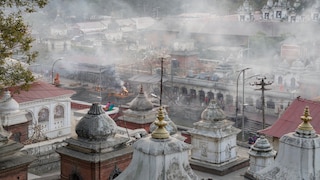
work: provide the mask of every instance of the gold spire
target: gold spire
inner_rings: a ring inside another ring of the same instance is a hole
[[[314,130],[312,124],[311,126],[310,122],[312,119],[311,115],[310,117],[309,107],[307,105],[304,112],[304,114],[305,115],[301,116],[301,120],[303,121],[298,127],[299,130],[306,131],[312,131]]]
[[[165,127],[167,124],[168,123],[164,121],[164,115],[162,107],[160,107],[158,113],[157,119],[154,124],[158,126],[156,130],[153,131],[151,136],[153,137],[151,138],[158,139],[165,139],[169,138],[169,133],[165,128]]]

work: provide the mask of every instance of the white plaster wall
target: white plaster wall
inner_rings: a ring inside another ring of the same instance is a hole
[[[272,157],[256,157],[250,156],[250,166],[249,171],[252,173],[254,173],[268,166],[269,166],[274,163],[274,158]]]
[[[32,129],[35,124],[38,124],[38,115],[39,111],[43,108],[48,108],[49,110],[49,122],[47,122],[39,123],[43,125],[43,127],[42,132],[47,136],[50,138],[55,138],[71,134],[71,115],[72,117],[71,108],[71,101],[69,97],[63,97],[59,98],[55,98],[48,100],[45,99],[43,100],[38,101],[23,103],[19,106],[21,110],[25,110],[32,113],[34,115],[32,124],[30,125],[29,130],[29,137],[31,137],[33,133],[33,129]],[[57,127],[54,123],[54,113],[55,107],[58,105],[62,105],[64,108],[64,117],[62,121],[63,125],[58,128]]]
[[[186,180],[193,179],[199,179],[191,177],[196,177],[191,169],[189,165],[188,158],[188,152],[186,151],[171,154],[154,156],[155,155],[148,155],[140,151],[135,150],[134,153],[133,158],[130,164],[116,179],[117,180],[137,179],[142,180],[162,179],[163,180],[182,179]]]
[[[236,149],[236,135],[231,135],[220,139],[216,138],[212,138],[204,136],[195,136],[191,138],[191,145],[192,143],[193,147],[191,150],[191,156],[192,158],[197,160],[204,161],[212,163],[222,163],[236,158],[237,154]]]

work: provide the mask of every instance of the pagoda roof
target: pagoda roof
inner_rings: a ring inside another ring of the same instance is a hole
[[[312,117],[312,121],[310,122],[315,130],[317,134],[320,134],[320,103],[319,101],[315,101],[304,99],[299,97],[298,96],[284,112],[276,122],[271,126],[263,130],[259,131],[262,134],[264,134],[268,136],[275,137],[279,138],[286,134],[291,132],[295,132],[295,131],[302,122],[300,117],[301,117],[306,106],[308,106],[310,110],[310,116]]]
[[[43,81],[37,81],[33,82],[28,90],[20,90],[19,93],[12,93],[12,97],[20,104],[21,103],[33,101],[37,100],[42,99],[52,98],[66,95],[70,96],[76,93],[75,91],[71,90],[64,89]],[[13,92],[17,89],[17,87],[16,87],[9,88],[10,91]]]

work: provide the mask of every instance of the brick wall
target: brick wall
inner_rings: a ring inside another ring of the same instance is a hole
[[[150,132],[150,127],[151,123],[139,124],[131,122],[127,122],[122,120],[117,120],[116,123],[118,126],[129,129],[133,130],[142,128],[146,130],[148,132]]]
[[[4,169],[0,170],[0,179],[3,180],[12,180],[14,179],[25,180],[29,179],[27,177],[28,166],[26,165],[22,165],[24,166],[17,167],[10,169]]]
[[[83,104],[75,102],[71,102],[71,109],[78,109],[78,110],[90,108],[92,106],[88,104]]]
[[[117,157],[111,158],[102,162],[97,162],[95,163],[86,161],[65,155],[61,154],[61,180],[67,180],[71,178],[73,176],[77,176],[81,179],[91,180],[92,179],[109,179],[110,174],[112,173],[115,167],[115,165],[122,171],[124,171],[126,167],[130,164],[132,157],[133,152],[129,152],[131,153],[124,154]]]
[[[29,122],[26,122],[24,123],[8,126],[4,126],[4,129],[7,130],[7,131],[12,133],[12,136],[9,138],[15,141],[23,143],[24,142],[28,139],[28,126]]]

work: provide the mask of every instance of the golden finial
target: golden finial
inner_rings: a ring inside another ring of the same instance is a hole
[[[304,114],[305,115],[301,116],[301,120],[303,121],[298,127],[299,130],[306,131],[312,131],[314,130],[312,124],[311,126],[310,122],[312,119],[311,115],[310,117],[309,107],[307,105],[304,112]]]
[[[165,127],[167,124],[168,123],[164,121],[164,115],[162,107],[160,107],[158,113],[157,120],[155,121],[155,125],[159,126],[153,131],[151,136],[153,137],[151,138],[158,139],[165,139],[169,138],[169,133],[165,128]]]

